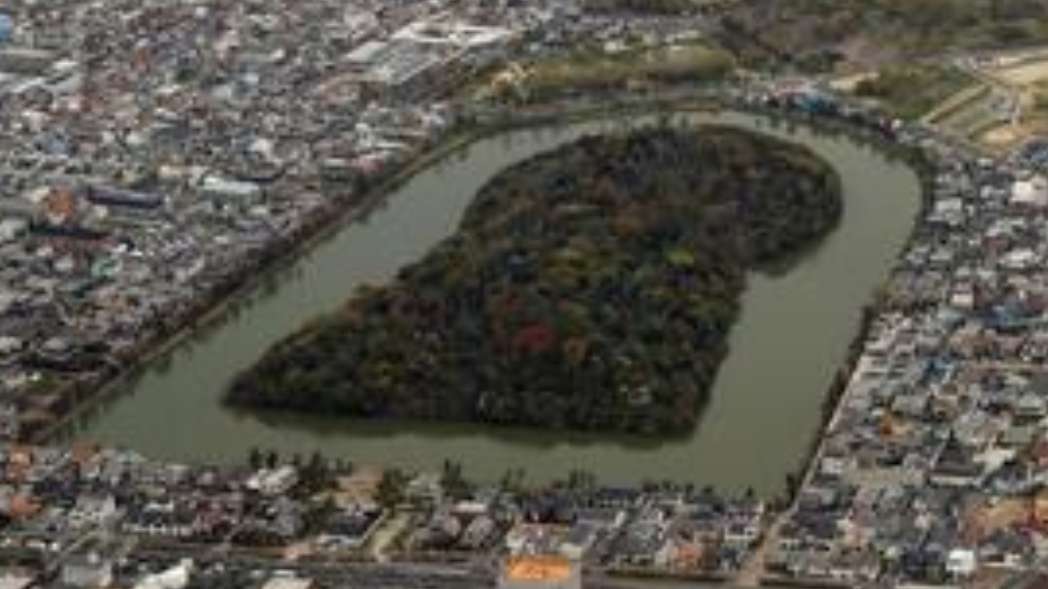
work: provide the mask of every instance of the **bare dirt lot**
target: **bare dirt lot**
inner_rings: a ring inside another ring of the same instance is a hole
[[[993,75],[1009,83],[1019,86],[1023,86],[1030,85],[1043,80],[1048,80],[1048,59],[1044,59],[1039,61],[1030,63],[1026,63],[1011,67],[998,69],[991,72]]]
[[[1029,500],[1022,498],[1010,498],[1001,500],[995,504],[991,505],[987,504],[978,506],[970,510],[965,518],[965,535],[974,540],[984,538],[997,530],[1006,528],[1029,521],[1031,510],[1031,506]]]
[[[1048,56],[1032,61],[1026,60],[1007,66],[987,69],[985,73],[1016,92],[1021,106],[1021,116],[1011,124],[1003,124],[986,130],[977,138],[982,144],[995,149],[1011,149],[1033,136],[1048,133]]]

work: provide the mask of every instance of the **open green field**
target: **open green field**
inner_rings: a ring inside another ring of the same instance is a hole
[[[631,51],[615,55],[596,53],[577,54],[566,59],[538,63],[533,67],[529,85],[533,91],[540,93],[563,88],[612,88],[632,82],[669,82],[698,81],[722,78],[731,70],[733,64],[730,56],[725,52],[706,46],[698,44]]]

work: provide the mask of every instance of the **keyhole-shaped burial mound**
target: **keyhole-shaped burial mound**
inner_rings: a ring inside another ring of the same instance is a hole
[[[660,435],[688,430],[696,423],[726,349],[726,337],[736,317],[748,268],[777,260],[815,242],[834,227],[842,212],[841,182],[832,167],[802,146],[726,126],[674,127],[662,125],[584,138],[519,163],[499,173],[478,192],[456,232],[384,286],[359,289],[339,312],[318,318],[271,348],[257,364],[237,377],[225,400],[236,405],[383,418],[418,418],[592,430],[614,430]]]

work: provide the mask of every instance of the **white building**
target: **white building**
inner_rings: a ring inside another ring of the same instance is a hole
[[[260,187],[255,182],[239,181],[211,175],[204,177],[200,185],[201,192],[214,198],[231,198],[243,200],[253,200],[258,198],[261,193]]]
[[[0,589],[27,589],[34,585],[34,577],[27,572],[24,573],[15,571],[6,571],[0,575]]]
[[[956,577],[967,577],[973,574],[977,568],[977,560],[974,551],[965,549],[954,549],[949,554],[947,558],[946,567],[947,572]]]
[[[1000,260],[1001,265],[1010,270],[1025,270],[1031,268],[1039,260],[1037,255],[1031,248],[1017,248],[1006,253]]]
[[[113,582],[113,564],[111,560],[104,558],[97,552],[92,551],[84,555],[74,555],[67,559],[62,568],[61,575],[62,584],[71,587],[90,589],[107,587]]]
[[[1048,180],[1041,176],[1037,176],[1030,179],[1016,181],[1013,185],[1012,190],[1011,203],[1015,205],[1027,207],[1042,208],[1048,205]]]
[[[297,484],[299,480],[297,471],[292,465],[285,465],[272,470],[263,469],[254,474],[245,482],[245,486],[249,489],[267,495],[274,496],[284,494]]]
[[[167,570],[160,573],[148,575],[134,585],[134,589],[182,589],[188,585],[189,579],[193,566],[193,561],[190,559],[183,559],[179,564]]]

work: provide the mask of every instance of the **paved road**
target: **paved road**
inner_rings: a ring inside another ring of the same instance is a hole
[[[776,545],[780,528],[785,520],[781,515],[767,528],[764,539],[752,553],[734,579],[732,584],[742,587],[759,587],[761,578],[764,574],[767,554],[770,548]]]

